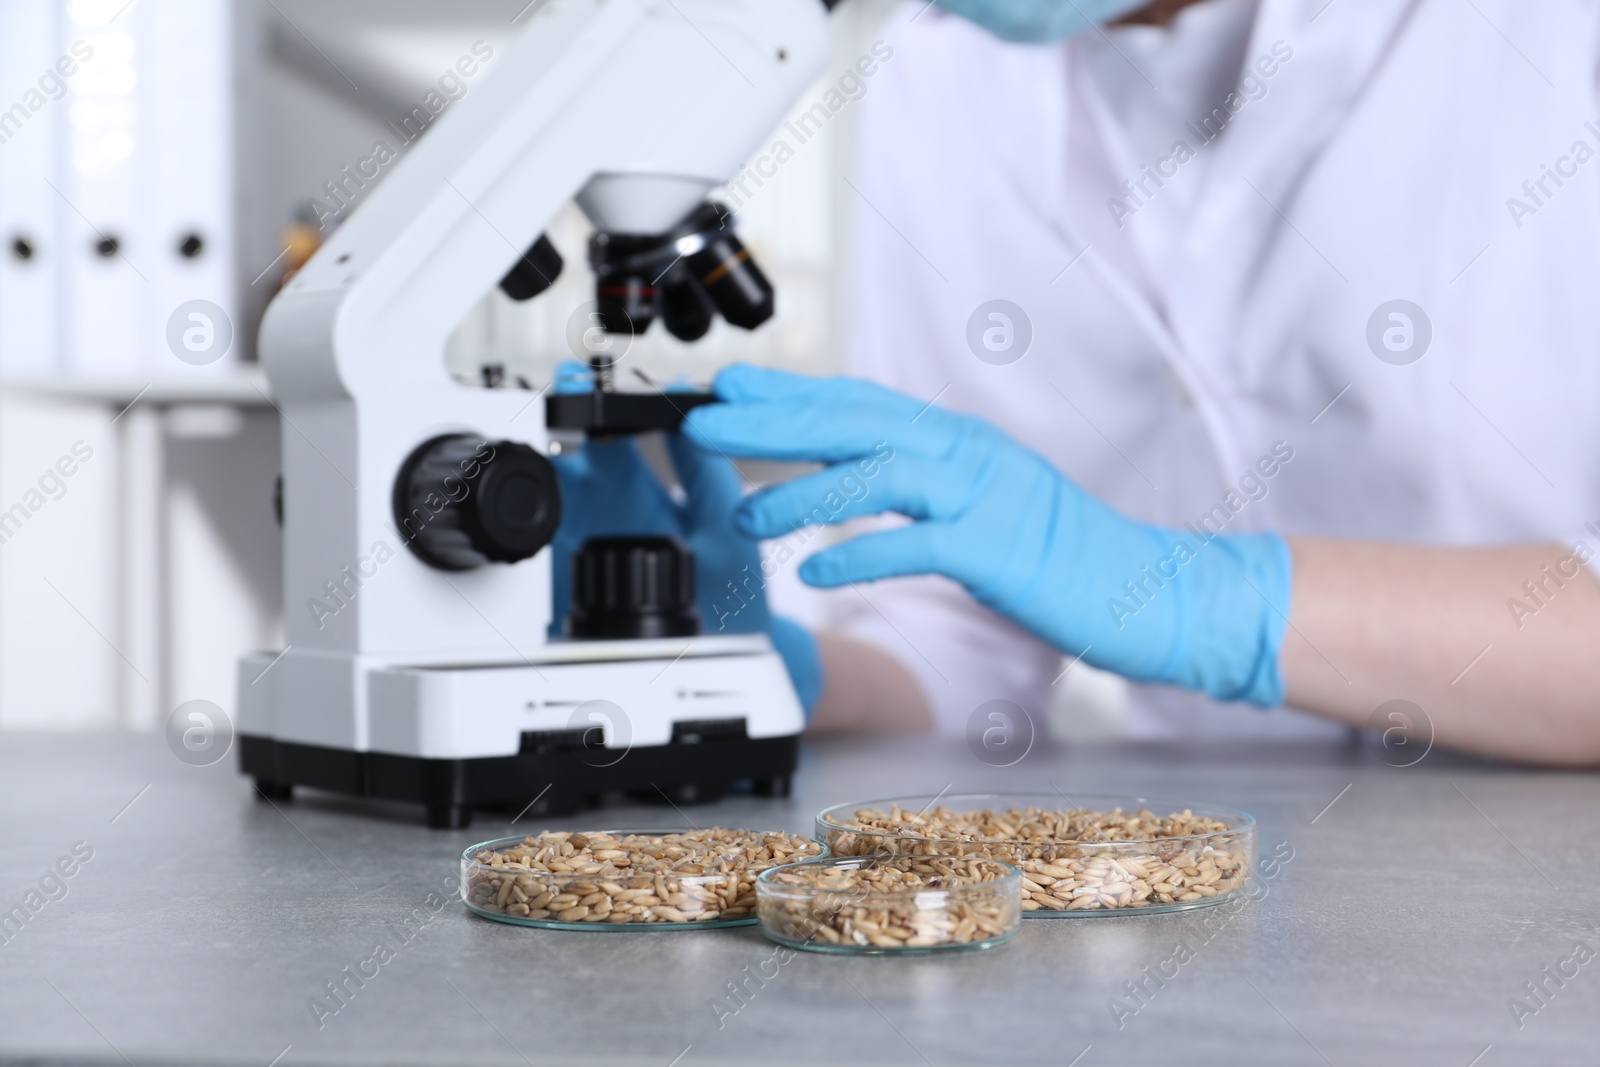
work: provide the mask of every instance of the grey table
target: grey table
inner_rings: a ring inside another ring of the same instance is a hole
[[[1577,942],[1600,948],[1600,777],[1478,764],[1435,751],[1415,767],[1391,768],[1359,745],[1039,746],[1014,768],[987,767],[958,742],[924,740],[810,744],[791,800],[739,798],[684,811],[695,823],[809,829],[814,811],[832,802],[945,789],[1139,793],[1242,807],[1259,815],[1262,856],[1281,856],[1256,904],[1176,915],[1028,921],[1013,943],[990,951],[911,959],[841,958],[802,953],[780,966],[757,930],[570,934],[484,922],[445,898],[462,847],[509,831],[508,817],[483,815],[465,832],[428,831],[413,812],[306,794],[279,808],[256,800],[228,761],[202,769],[181,764],[156,736],[8,736],[0,741],[0,909],[26,902],[43,879],[51,896],[0,944],[0,1062],[278,1064],[633,1064],[686,1067],[707,1063],[952,1064],[1432,1064],[1453,1067],[1600,1062],[1600,961],[1575,962]],[[382,945],[388,960],[331,1015],[311,1004]],[[615,808],[562,824],[668,824],[685,817],[667,808]],[[777,967],[777,975],[730,1002],[728,984]],[[93,856],[58,883],[45,875],[76,849]]]

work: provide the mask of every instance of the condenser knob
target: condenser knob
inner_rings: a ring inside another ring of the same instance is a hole
[[[458,433],[435,438],[418,447],[404,463],[395,483],[394,508],[398,532],[422,560],[441,569],[462,571],[493,562],[514,563],[534,555],[552,540],[561,516],[561,496],[557,474],[548,459],[525,443],[491,440]]]
[[[570,613],[566,631],[573,637],[592,639],[624,639],[692,636],[699,632],[699,617],[695,607],[694,555],[675,538],[652,536],[591,537],[573,556]]]

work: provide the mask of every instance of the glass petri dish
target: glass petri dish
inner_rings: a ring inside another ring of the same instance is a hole
[[[1257,870],[1257,825],[1253,816],[1234,809],[1133,796],[996,793],[911,796],[837,805],[818,813],[816,835],[834,856],[931,855],[986,858],[1013,864],[1021,870],[1022,913],[1029,918],[1176,912],[1219,904],[1245,894]],[[1098,812],[1103,818],[1066,817],[1071,812]]]
[[[755,877],[773,866],[824,857],[827,849],[815,840],[773,832],[710,829],[685,831],[646,828],[505,837],[469,846],[460,857],[460,893],[466,908],[485,918],[521,926],[581,931],[705,929],[755,924]],[[576,863],[545,845],[579,836],[593,854]],[[552,863],[574,869],[551,870]]]
[[[923,954],[955,950],[985,949],[1002,944],[1014,936],[1021,923],[1021,873],[1011,864],[988,859],[913,855],[874,855],[813,861],[769,869],[757,879],[757,906],[762,932],[771,940],[797,949],[836,954],[873,955]]]

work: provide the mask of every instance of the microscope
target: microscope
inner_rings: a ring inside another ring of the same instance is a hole
[[[685,546],[667,537],[593,537],[575,554],[569,617],[553,621],[551,540],[563,519],[560,485],[548,456],[554,435],[600,437],[673,430],[702,395],[617,391],[610,362],[596,359],[594,389],[576,395],[466,386],[447,374],[444,356],[448,337],[492,285],[521,300],[537,297],[561,269],[561,256],[542,233],[558,210],[573,200],[594,225],[595,326],[618,336],[644,332],[656,318],[680,339],[703,336],[716,315],[751,329],[773,313],[773,291],[707,193],[734,175],[826,64],[825,0],[553,0],[539,7],[488,77],[432,126],[273,301],[263,321],[259,348],[282,416],[285,648],[245,656],[238,671],[240,767],[265,798],[286,799],[295,786],[423,804],[432,827],[465,827],[475,807],[569,813],[616,791],[682,802],[715,798],[742,781],[762,796],[787,794],[804,717],[782,662],[764,634],[703,634],[694,607],[694,562]]]

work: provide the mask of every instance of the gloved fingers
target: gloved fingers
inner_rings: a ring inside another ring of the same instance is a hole
[[[587,476],[589,469],[589,464],[582,449],[549,456],[550,461],[556,470],[564,492],[569,494],[576,491],[577,484]]]
[[[590,471],[601,477],[633,480],[645,467],[644,461],[638,454],[633,441],[629,437],[609,440],[588,440],[578,451]]]
[[[683,424],[682,435],[698,447],[722,456],[787,461],[837,462],[869,450],[871,429],[864,431],[838,417],[838,411],[830,413],[795,403],[718,403],[693,410]]]
[[[713,384],[715,394],[728,403],[786,402],[810,405],[820,403],[832,406],[847,407],[909,424],[928,408],[927,402],[867,380],[843,376],[820,378],[746,364],[734,364],[718,372]]]
[[[683,373],[677,373],[658,386],[661,392],[674,394],[681,393],[701,393],[705,392],[705,386],[693,377]]]
[[[862,386],[892,396],[892,392],[862,380],[838,377],[819,377],[737,362],[720,370],[713,381],[713,390],[723,400],[731,402],[776,401],[792,400],[807,401],[820,398],[837,399],[840,391]]]
[[[750,537],[776,538],[802,526],[830,524],[891,511],[914,519],[949,518],[971,492],[946,462],[918,456],[898,456],[887,450],[879,455],[836,465],[757,492],[746,499],[735,512],[735,525]]]
[[[721,369],[713,379],[713,391],[723,400],[732,402],[767,401],[793,399],[798,400],[809,399],[820,391],[828,379],[742,363],[735,363]]]
[[[551,385],[551,392],[564,395],[585,393],[593,390],[593,372],[591,368],[575,360],[563,360],[556,366]]]
[[[714,404],[694,410],[684,424],[683,434],[698,446],[731,457],[797,462],[837,463],[887,452],[940,456],[952,453],[958,446],[970,420],[940,412],[941,418],[913,423],[910,418],[886,417],[880,412],[822,402],[759,402]]]
[[[659,479],[640,455],[633,440],[625,438],[618,440],[587,442],[580,451],[585,467],[584,474],[587,487],[603,511],[619,511],[656,516],[676,513],[676,505]]]
[[[695,410],[686,423],[688,434],[704,446],[718,448],[729,454],[754,458],[831,462],[870,452],[880,441],[888,440],[898,448],[934,455],[946,453],[970,420],[911,397],[856,378],[820,379],[738,364],[719,373],[715,389],[725,402]]]
[[[580,448],[568,449],[548,457],[558,475],[564,499],[570,501],[586,498],[596,484],[603,470],[614,470],[626,458],[603,455],[600,449],[586,445]]]
[[[817,553],[804,561],[798,571],[801,580],[815,587],[832,588],[854,583],[897,577],[941,572],[937,548],[938,530],[934,523],[915,523],[908,526],[884,532],[866,534]]]
[[[745,492],[743,480],[734,465],[721,454],[698,447],[679,434],[667,434],[668,449],[686,497],[683,507],[689,529],[694,530],[707,530],[718,524],[728,523],[734,510],[744,498]]]

